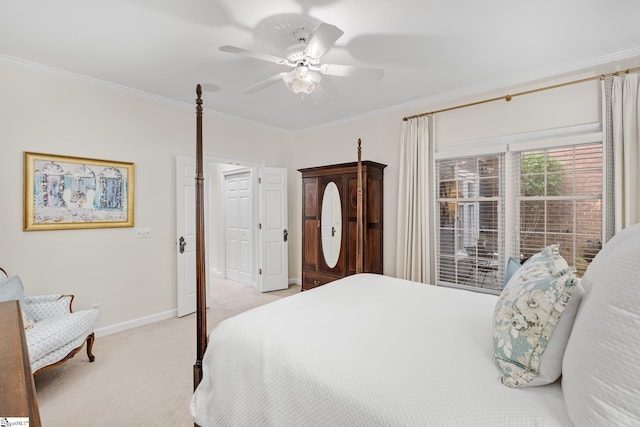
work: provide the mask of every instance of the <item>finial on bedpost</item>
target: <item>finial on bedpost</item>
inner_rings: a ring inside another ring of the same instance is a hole
[[[363,272],[363,256],[364,252],[363,248],[364,244],[363,239],[363,181],[362,176],[361,145],[361,140],[359,137],[358,142],[358,147],[357,151],[358,155],[357,172],[357,185],[356,196],[357,202],[356,219],[357,217],[356,226],[356,274]]]
[[[196,99],[196,111],[198,115],[202,115],[202,106],[203,102],[202,97],[202,89],[200,84],[197,84],[196,89],[197,98]]]
[[[197,119],[200,120],[202,116],[203,109],[202,106],[203,102],[202,97],[202,89],[200,84],[197,84],[196,89],[197,98],[196,99],[196,107]],[[199,126],[197,123],[197,132],[201,132],[201,123]]]

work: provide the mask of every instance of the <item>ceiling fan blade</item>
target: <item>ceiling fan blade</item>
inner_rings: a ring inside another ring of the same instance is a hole
[[[381,80],[384,76],[384,71],[380,69],[357,67],[345,65],[328,64],[324,64],[319,67],[319,71],[323,74],[335,76],[348,77],[354,77],[372,80]]]
[[[294,64],[290,64],[287,59],[268,54],[255,52],[233,46],[226,45],[221,47],[218,49],[225,52],[237,54],[265,61],[283,65],[296,65]]]
[[[309,42],[304,52],[307,57],[318,59],[328,51],[343,34],[344,32],[334,25],[323,23],[318,28]]]
[[[282,76],[287,73],[283,72],[272,76],[266,79],[252,85],[241,91],[245,94],[252,94],[257,92],[270,85],[275,83],[280,80],[282,80]]]

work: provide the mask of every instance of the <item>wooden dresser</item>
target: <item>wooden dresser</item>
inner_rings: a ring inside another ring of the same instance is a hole
[[[357,162],[299,169],[302,174],[302,290],[307,290],[355,273],[356,259],[356,227]],[[386,165],[370,161],[362,161],[363,179],[363,216],[364,232],[363,271],[382,274],[383,268],[383,171]]]
[[[0,418],[29,418],[29,426],[37,427],[41,425],[37,403],[35,388],[31,370],[22,317],[18,301],[0,302],[0,414]]]

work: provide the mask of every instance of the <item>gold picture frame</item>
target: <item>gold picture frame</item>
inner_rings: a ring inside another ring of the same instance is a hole
[[[134,227],[134,163],[122,162],[58,155],[28,152],[24,152],[24,208],[23,231],[128,227]]]

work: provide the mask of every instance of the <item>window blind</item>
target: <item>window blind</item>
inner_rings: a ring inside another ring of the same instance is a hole
[[[437,191],[436,205],[437,249],[437,283],[459,287],[468,287],[493,292],[501,291],[505,256],[504,243],[504,220],[505,214],[504,185],[504,153],[451,159],[444,159],[436,161]]]
[[[514,235],[514,252],[524,261],[549,244],[558,243],[560,247],[560,252],[570,265],[574,266],[580,276],[600,249],[602,242],[602,222],[603,156],[602,143],[595,143],[513,153],[512,171],[515,199],[514,222],[516,229]]]

